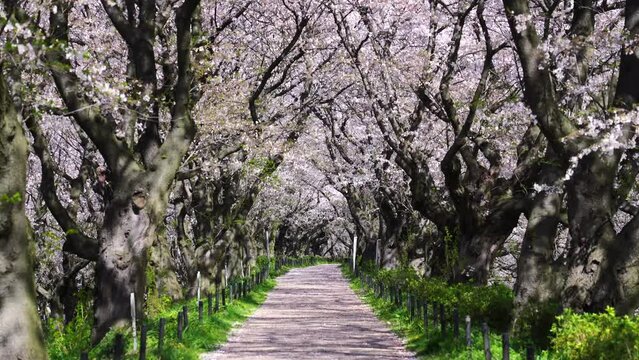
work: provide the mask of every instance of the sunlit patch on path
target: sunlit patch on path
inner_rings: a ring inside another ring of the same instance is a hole
[[[367,305],[363,304],[349,286],[337,265],[320,265],[301,269],[294,269],[278,279],[278,285],[269,295],[266,301],[242,327],[238,329],[230,336],[229,341],[216,352],[203,355],[202,360],[223,359],[414,359],[413,355],[404,348],[400,339],[378,320]]]

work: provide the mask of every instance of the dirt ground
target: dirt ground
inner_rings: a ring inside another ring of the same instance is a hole
[[[375,317],[370,308],[362,302],[350,288],[337,265],[321,265],[300,269],[294,269],[278,279],[277,287],[272,290],[264,304],[240,327],[231,334],[228,342],[215,352],[203,355],[202,360],[223,359],[415,359],[414,355],[405,349],[400,339]]]

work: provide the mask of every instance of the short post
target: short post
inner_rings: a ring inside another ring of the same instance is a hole
[[[146,356],[147,338],[147,328],[146,324],[143,323],[140,328],[140,345],[139,356],[139,360],[146,360]]]
[[[80,360],[89,360],[88,353],[86,352],[82,352],[80,355]]]
[[[453,311],[453,333],[455,338],[458,338],[459,336],[460,331],[459,328],[460,324],[459,323],[459,310],[457,306],[456,305]]]
[[[184,329],[185,329],[189,326],[188,309],[187,305],[184,305],[183,308],[183,315]]]
[[[222,306],[225,307],[226,307],[226,288],[222,288],[221,294],[222,296]]]
[[[160,318],[159,322],[158,337],[158,354],[161,354],[164,340],[165,333],[166,319],[167,318]]]
[[[413,305],[414,299],[413,295],[409,293],[407,296],[408,308],[409,306],[410,321],[412,322],[414,318],[414,307]]]
[[[219,311],[219,293],[218,289],[219,289],[218,285],[216,282],[215,291],[215,306],[214,311],[217,312]]]
[[[352,270],[355,275],[356,275],[356,263],[357,245],[357,236],[355,235],[353,239],[352,256]]]
[[[199,270],[197,273],[197,299],[198,303],[200,302],[201,298],[201,274]]]
[[[177,337],[178,341],[182,341],[183,336],[184,320],[184,314],[183,312],[179,312],[177,316]]]
[[[444,303],[440,303],[440,312],[439,316],[441,327],[441,331],[442,335],[446,336],[446,322],[445,311],[445,307]]]
[[[208,293],[207,296],[207,315],[210,317],[212,315],[213,311],[213,303],[212,294]]]
[[[200,301],[198,303],[198,320],[201,322],[203,319],[203,303],[204,302]]]
[[[136,309],[135,294],[132,292],[130,295],[131,318],[132,322],[133,344],[133,350],[137,352],[137,344],[136,323]]]
[[[433,302],[432,306],[433,318],[433,326],[436,330],[438,321],[437,317],[439,309],[438,304],[437,302]]]
[[[509,360],[510,358],[509,353],[510,355],[510,350],[509,333],[505,331],[502,335],[502,360]]]
[[[465,320],[466,326],[465,331],[466,339],[466,343],[467,347],[471,347],[472,343],[471,324],[471,319],[469,315],[466,315]]]
[[[123,360],[124,358],[124,338],[122,334],[116,334],[115,336],[113,348],[113,359],[116,360]]]
[[[423,319],[424,331],[427,332],[428,326],[428,304],[427,300],[424,300],[423,303]]]
[[[535,350],[533,345],[530,345],[526,347],[526,360],[535,360]]]
[[[492,355],[490,347],[490,335],[488,326],[486,322],[482,322],[482,327],[483,340],[485,360],[490,360],[492,359]]]

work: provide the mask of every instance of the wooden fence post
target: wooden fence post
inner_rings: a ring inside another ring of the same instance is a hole
[[[179,312],[177,316],[177,337],[178,341],[182,341],[183,336],[184,318],[184,314],[183,312]]]
[[[184,305],[183,307],[183,311],[184,329],[185,329],[189,326],[188,309],[187,305]]]
[[[89,360],[88,353],[86,352],[82,352],[80,355],[80,360]]]
[[[483,340],[485,360],[490,360],[492,359],[492,355],[490,347],[490,335],[488,326],[486,322],[482,322],[482,327]]]
[[[146,360],[147,335],[147,328],[146,324],[142,323],[141,325],[140,332],[140,343],[139,356],[139,360]]]
[[[529,345],[526,349],[526,360],[535,360],[535,350],[533,345]]]
[[[441,331],[442,335],[446,336],[446,324],[445,307],[444,303],[440,303],[440,312],[439,316],[441,327]]]
[[[466,343],[467,347],[470,347],[472,344],[471,322],[471,319],[469,315],[466,315],[465,319],[466,327],[465,326]]]
[[[201,301],[201,274],[199,270],[197,273],[196,280],[197,278],[197,300],[198,302]]]
[[[201,322],[203,319],[203,303],[204,302],[200,301],[198,303],[198,320]]]
[[[217,313],[219,310],[219,297],[218,284],[216,284],[215,291],[215,306],[214,311]]]
[[[453,333],[455,338],[458,338],[459,336],[460,331],[459,330],[460,323],[459,322],[459,311],[458,306],[455,306],[453,312]]]
[[[409,311],[410,317],[410,321],[412,322],[414,318],[415,312],[414,303],[415,299],[414,295],[413,295],[409,293],[408,296]]]
[[[122,334],[116,334],[115,337],[113,347],[113,359],[116,360],[123,360],[124,358],[124,338]]]
[[[502,360],[509,360],[510,358],[509,353],[510,355],[510,348],[509,333],[505,331],[502,335]]]
[[[136,310],[135,293],[131,292],[133,293],[130,293],[130,303],[131,319],[133,343],[133,350],[137,352],[137,344],[136,323]]]
[[[158,337],[158,355],[161,355],[164,339],[165,331],[166,319],[164,318],[160,318],[159,322]]]
[[[226,288],[222,288],[221,294],[222,296],[222,306],[225,307],[226,307]]]
[[[423,302],[423,317],[424,331],[427,332],[428,326],[428,302],[429,301],[425,300]]]
[[[207,312],[209,317],[212,315],[213,311],[213,302],[212,295],[211,293],[207,293]]]
[[[433,325],[435,329],[437,328],[437,324],[438,320],[437,317],[439,309],[438,304],[437,302],[433,302],[432,306],[433,318]]]

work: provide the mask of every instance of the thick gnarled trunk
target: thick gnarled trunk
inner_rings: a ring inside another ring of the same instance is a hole
[[[609,153],[597,152],[587,156],[580,161],[578,168],[568,186],[567,196],[568,208],[568,219],[570,224],[571,246],[568,258],[569,273],[562,296],[564,305],[568,307],[592,311],[599,311],[611,304],[613,299],[618,297],[615,271],[610,268],[610,260],[608,251],[616,240],[616,234],[612,221],[615,204],[613,193],[615,170],[619,161],[619,152]]]
[[[534,198],[528,216],[528,221],[517,266],[517,278],[514,289],[515,295],[515,319],[520,313],[527,304],[544,304],[550,302],[559,302],[560,293],[564,280],[560,267],[555,265],[553,256],[555,248],[555,242],[560,221],[563,193],[556,187],[563,173],[561,168],[551,163],[542,168],[543,176],[541,183],[551,188],[540,191]]]
[[[33,267],[33,246],[29,223],[25,214],[26,171],[28,147],[20,119],[13,105],[0,66],[0,353],[4,359],[46,359],[40,322],[36,309]]]
[[[115,189],[114,198],[106,210],[104,223],[99,233],[99,255],[96,265],[96,276],[95,321],[92,338],[94,342],[99,341],[111,327],[126,326],[130,320],[130,307],[123,305],[129,303],[130,293],[135,293],[138,311],[144,295],[146,283],[145,278],[145,271],[147,263],[147,251],[153,241],[154,233],[157,227],[157,216],[152,216],[151,212],[162,213],[162,209],[149,209],[153,204],[147,204],[147,197],[141,189],[131,194],[131,183],[127,182],[122,186],[125,190]]]

